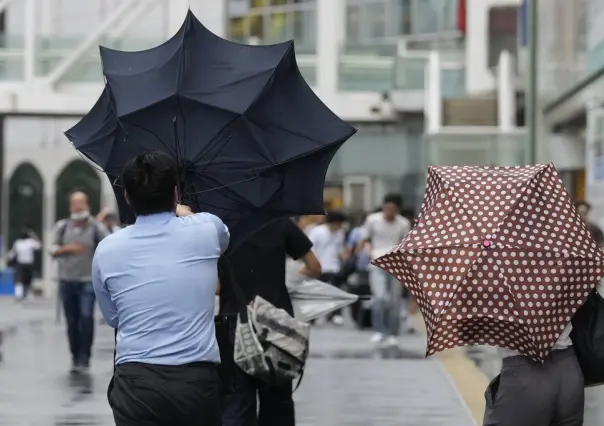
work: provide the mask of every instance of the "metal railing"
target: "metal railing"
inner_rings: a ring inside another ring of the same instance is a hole
[[[526,129],[517,129],[503,134],[497,127],[455,127],[453,128],[444,128],[437,135],[426,135],[427,150],[429,163],[435,165],[479,165],[483,166],[502,165],[510,166],[528,164],[528,142]]]
[[[374,43],[370,45],[344,45],[339,58],[339,73],[340,91],[379,91],[405,90],[422,91],[425,85],[424,72],[429,54],[427,50],[400,49],[401,43],[405,45],[422,42],[426,43],[434,38],[418,36],[381,43]],[[36,75],[45,76],[65,58],[79,43],[77,38],[54,37],[39,39],[36,48]],[[24,41],[22,36],[8,36],[0,39],[0,80],[11,82],[23,81],[24,77]],[[102,77],[98,49],[93,47],[67,73],[63,81],[69,83],[94,83],[102,81]],[[463,61],[447,61],[442,64],[443,92],[444,94],[463,92],[465,85],[463,80],[464,70]],[[123,50],[142,50],[159,44],[162,39],[130,38],[108,39],[101,40],[101,44],[108,47]],[[300,70],[310,86],[316,85],[317,55],[305,53],[309,50],[301,45],[297,57]],[[458,57],[458,52],[451,55]]]

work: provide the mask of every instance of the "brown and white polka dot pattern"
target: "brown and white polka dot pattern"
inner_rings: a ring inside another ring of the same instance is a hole
[[[425,199],[416,225],[407,237],[389,253],[373,262],[395,276],[410,290],[417,301],[428,330],[428,355],[450,348],[472,344],[497,346],[517,351],[540,361],[544,359],[572,317],[604,274],[604,256],[575,210],[552,164],[522,167],[433,167],[429,169]]]

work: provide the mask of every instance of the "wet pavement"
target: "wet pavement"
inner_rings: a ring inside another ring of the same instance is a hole
[[[295,395],[297,406],[297,424],[301,426],[404,426],[408,425],[439,426],[469,426],[474,424],[452,385],[436,359],[423,360],[424,337],[405,337],[403,351],[375,352],[368,347],[368,335],[348,329],[321,327],[313,330],[311,356],[303,382]],[[44,321],[32,321],[23,326],[13,327],[5,336],[4,359],[0,365],[0,426],[98,426],[113,425],[111,413],[106,401],[105,393],[112,369],[113,336],[107,326],[98,326],[91,374],[89,378],[73,378],[68,374],[69,360],[63,327],[50,320]]]

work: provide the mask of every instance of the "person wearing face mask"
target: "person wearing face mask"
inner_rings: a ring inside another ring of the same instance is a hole
[[[95,295],[92,283],[92,261],[95,250],[100,241],[108,234],[104,226],[93,218],[90,213],[88,198],[86,194],[78,191],[72,194],[69,201],[70,217],[59,221],[55,226],[53,245],[51,249],[51,255],[58,261],[59,292],[63,307],[67,325],[67,333],[72,360],[71,373],[75,374],[88,372],[94,335],[94,315]]]

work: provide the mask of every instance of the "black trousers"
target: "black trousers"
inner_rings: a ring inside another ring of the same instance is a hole
[[[116,366],[113,379],[108,392],[109,403],[113,411],[116,426],[221,426],[221,412],[222,388],[215,364],[199,362],[180,366],[165,366],[136,363],[126,363]]]
[[[33,278],[33,264],[17,264],[16,268],[17,276],[17,282],[22,284],[23,288],[23,297],[27,297],[30,290]]]
[[[295,409],[292,394],[292,384],[285,386],[271,386],[246,374],[242,370],[238,369],[235,375],[234,392],[226,396],[223,418],[223,426],[295,426]]]

